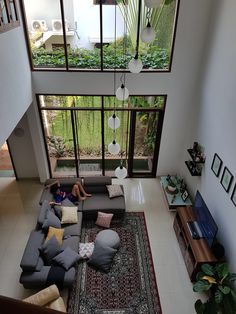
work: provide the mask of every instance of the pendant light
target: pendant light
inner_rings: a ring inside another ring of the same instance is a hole
[[[127,170],[121,163],[120,166],[118,166],[115,170],[115,174],[118,179],[124,179],[127,175]]]
[[[143,42],[148,43],[152,43],[150,42],[154,41],[156,35],[154,30],[151,26],[150,21],[151,10],[150,7],[147,11],[146,17],[147,17],[148,22],[146,27],[142,30],[141,34],[141,38]]]
[[[149,8],[156,8],[160,6],[161,0],[144,0],[145,5]]]
[[[129,96],[129,92],[128,90],[123,83],[122,83],[120,87],[117,89],[116,93],[116,97],[117,99],[122,101],[127,100]]]
[[[119,128],[120,124],[120,119],[116,116],[115,112],[111,117],[109,117],[108,121],[108,125],[110,128],[115,130],[115,129]]]
[[[108,152],[113,155],[115,155],[119,154],[120,150],[120,146],[117,142],[116,144],[116,140],[113,140],[108,146]]]
[[[141,11],[141,1],[143,0],[139,0],[138,13],[137,33],[136,42],[136,52],[134,58],[129,62],[128,67],[131,73],[140,73],[143,67],[142,61],[138,58],[139,49],[139,45],[140,29]]]
[[[139,58],[138,60],[138,55],[137,53],[133,59],[132,58],[128,65],[128,67],[131,73],[140,73],[143,67],[142,61]]]

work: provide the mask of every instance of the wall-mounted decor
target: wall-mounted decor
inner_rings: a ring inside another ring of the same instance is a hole
[[[189,195],[188,191],[186,190],[184,190],[184,191],[181,195],[182,200],[185,202]]]
[[[219,176],[221,168],[223,163],[222,161],[218,155],[218,154],[215,153],[211,167],[212,170],[216,176],[217,177]]]
[[[232,194],[231,199],[234,205],[236,206],[236,184],[235,184]]]
[[[233,176],[227,167],[224,167],[224,169],[221,180],[221,183],[226,192],[230,192],[229,191],[233,178]]]

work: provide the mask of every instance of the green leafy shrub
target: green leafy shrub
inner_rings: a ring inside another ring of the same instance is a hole
[[[209,296],[208,300],[204,304],[199,298],[195,303],[195,309],[197,314],[236,314],[236,294],[232,284],[236,279],[236,273],[230,273],[228,267],[227,263],[221,263],[213,266],[208,264],[203,264],[201,267],[201,271],[197,275],[197,280],[192,287],[195,292],[208,292]]]
[[[100,50],[96,48],[93,50],[82,49],[81,48],[77,49],[68,49],[68,59],[69,67],[73,68],[94,69],[101,69],[101,61]],[[59,49],[52,51],[48,51],[43,48],[32,48],[32,54],[33,62],[35,67],[65,67],[65,55],[63,49]],[[108,46],[103,48],[103,65],[105,69],[115,69],[113,68],[122,69],[127,68],[129,62],[133,57],[132,51],[124,57],[122,49],[118,49],[115,57],[113,46]],[[158,47],[153,48],[146,54],[141,54],[140,57],[142,60],[144,69],[167,69],[169,62],[169,55],[166,49],[156,48]]]

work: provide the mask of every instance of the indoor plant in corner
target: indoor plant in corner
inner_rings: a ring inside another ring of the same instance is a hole
[[[221,263],[214,265],[204,264],[201,266],[201,270],[197,275],[197,280],[192,287],[195,292],[208,292],[209,298],[203,303],[199,298],[195,303],[195,309],[197,314],[236,314],[236,293],[232,282],[236,280],[236,274],[229,272],[228,263]]]

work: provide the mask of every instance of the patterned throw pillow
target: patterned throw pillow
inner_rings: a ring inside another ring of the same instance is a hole
[[[110,228],[111,221],[113,217],[113,214],[106,213],[100,212],[98,212],[97,220],[96,220],[95,224],[97,224],[99,226],[107,228]]]
[[[48,230],[48,235],[47,233],[46,241],[50,240],[49,239],[55,235],[56,238],[59,244],[62,244],[63,235],[64,233],[64,229],[60,229],[56,228],[50,226]]]
[[[112,185],[108,185],[106,186],[108,191],[109,197],[110,198],[119,197],[117,196],[122,196],[124,195],[122,189],[120,185],[114,184]]]
[[[80,243],[79,246],[79,254],[83,259],[90,258],[93,252],[94,248],[94,242],[90,242],[88,243]]]
[[[62,206],[61,209],[62,213],[61,224],[73,223],[77,223],[78,221],[77,211],[77,207],[66,207]]]

